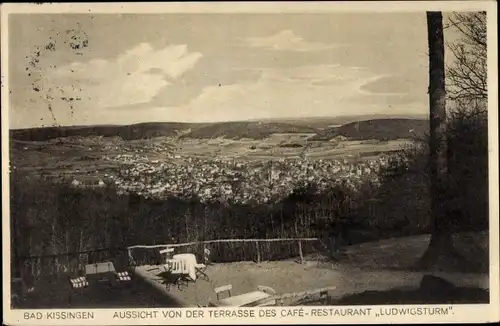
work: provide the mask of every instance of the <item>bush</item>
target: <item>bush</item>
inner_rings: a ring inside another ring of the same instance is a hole
[[[447,134],[448,140],[448,154],[449,183],[445,189],[445,208],[450,218],[449,222],[450,228],[456,231],[467,230],[483,230],[488,228],[488,143],[487,112],[478,106],[456,108],[450,112]],[[371,211],[377,211],[370,216],[381,228],[395,229],[405,234],[424,232],[429,232],[430,218],[430,189],[428,135],[421,140],[417,140],[400,152],[389,161],[389,165],[381,172],[381,185],[374,198],[376,204],[372,204]]]

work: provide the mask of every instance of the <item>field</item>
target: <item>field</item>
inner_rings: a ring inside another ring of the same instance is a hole
[[[204,139],[190,139],[181,141],[175,151],[175,155],[186,156],[211,157],[221,157],[249,160],[268,160],[284,158],[293,158],[306,157],[312,159],[340,159],[358,157],[375,156],[374,153],[380,152],[380,153],[398,150],[409,142],[405,140],[398,140],[381,142],[350,141],[350,140],[334,142],[332,141],[325,141],[312,143],[307,141],[311,134],[274,134],[269,137],[260,141],[249,139],[232,140],[220,138],[208,140]]]
[[[274,134],[264,140],[219,138],[213,139],[184,139],[178,140],[163,137],[147,140],[124,141],[120,139],[100,138],[93,140],[82,138],[64,138],[60,141],[51,140],[31,142],[12,140],[11,145],[11,166],[22,171],[44,175],[53,175],[70,173],[76,176],[101,177],[119,168],[121,164],[117,161],[104,160],[104,156],[110,157],[125,154],[132,154],[141,155],[145,161],[172,162],[181,162],[188,157],[207,159],[258,161],[278,160],[284,158],[306,158],[312,160],[328,159],[343,160],[363,160],[376,158],[380,154],[402,149],[409,141],[404,139],[387,141],[366,141],[356,140],[307,142],[311,134]]]

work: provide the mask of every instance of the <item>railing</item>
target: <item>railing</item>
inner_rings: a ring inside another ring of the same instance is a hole
[[[205,248],[209,248],[211,252],[210,259],[214,262],[247,261],[253,261],[260,262],[264,260],[277,260],[294,257],[299,257],[301,263],[304,259],[304,254],[317,252],[318,238],[275,238],[271,239],[222,239],[202,241],[196,241],[184,243],[174,244],[142,245],[135,245],[127,248],[129,257],[133,260],[136,265],[156,264],[159,257],[158,253],[161,249],[172,248],[176,248],[178,253],[182,253],[186,252],[198,254],[202,256]]]
[[[196,241],[185,243],[149,245],[136,245],[125,248],[108,248],[69,253],[23,257],[18,258],[12,262],[11,271],[13,277],[20,277],[24,279],[30,279],[34,282],[41,279],[47,280],[52,277],[56,278],[62,275],[78,276],[83,270],[85,265],[96,262],[111,261],[118,268],[123,269],[129,266],[146,265],[154,265],[160,263],[160,250],[166,248],[176,248],[176,253],[196,253],[201,259],[205,248],[209,248],[211,252],[210,258],[212,262],[253,261],[259,262],[267,260],[269,261],[297,257],[303,262],[305,254],[317,252],[321,241],[317,238],[275,238],[271,239],[222,239],[203,241]]]

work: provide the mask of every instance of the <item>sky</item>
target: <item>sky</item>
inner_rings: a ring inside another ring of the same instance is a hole
[[[156,121],[204,122],[278,118],[315,117],[373,114],[418,115],[428,113],[428,75],[427,34],[425,13],[338,13],[316,14],[15,14],[9,15],[9,128],[22,128],[61,125],[122,124]]]

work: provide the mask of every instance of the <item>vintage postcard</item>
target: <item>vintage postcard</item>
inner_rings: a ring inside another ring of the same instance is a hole
[[[4,325],[349,324],[488,322],[499,321],[498,102],[496,1],[370,2],[354,2],[7,4],[1,6],[3,289]]]

